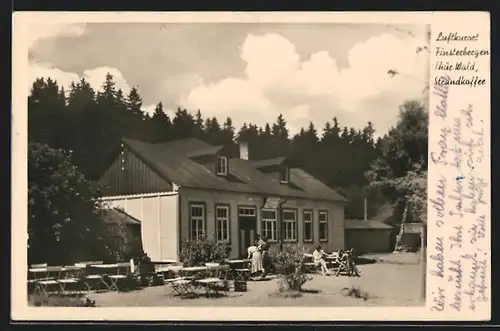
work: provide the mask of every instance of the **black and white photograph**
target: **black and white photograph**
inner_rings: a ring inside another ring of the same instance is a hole
[[[425,305],[430,46],[431,24],[340,22],[166,22],[31,22],[25,29],[28,46],[28,66],[25,72],[28,114],[27,155],[27,254],[26,297],[28,307],[323,307],[416,307]]]

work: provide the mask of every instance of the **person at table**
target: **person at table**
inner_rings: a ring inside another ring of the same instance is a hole
[[[328,255],[324,251],[321,246],[322,245],[317,245],[315,250],[313,253],[313,260],[316,267],[320,266],[321,267],[321,271],[323,275],[328,275],[332,272],[328,269],[325,259],[323,258]]]
[[[262,272],[263,272],[262,257],[259,242],[260,236],[258,236],[259,239],[256,239],[254,243],[254,249],[250,250],[250,247],[249,250],[249,256],[251,251],[251,265],[252,265],[251,272],[251,276],[255,276]]]

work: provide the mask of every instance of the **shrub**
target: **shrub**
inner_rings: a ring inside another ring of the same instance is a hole
[[[220,263],[229,257],[229,249],[226,242],[220,242],[205,236],[194,240],[183,240],[180,256],[184,266],[202,266],[208,262],[213,262]]]
[[[155,268],[153,263],[152,263],[150,258],[145,252],[141,252],[139,256],[134,258],[134,261],[138,262],[137,263],[137,273],[139,277],[140,283],[142,286],[146,286],[152,283],[155,272]]]
[[[355,298],[362,299],[366,302],[369,298],[369,294],[367,292],[363,291],[358,287],[351,285],[350,287],[346,287],[341,290],[341,294],[346,297],[351,297]]]
[[[292,246],[283,246],[283,250],[280,252],[269,252],[277,273],[280,277],[280,291],[301,291],[304,284],[313,278],[307,274],[305,262],[306,264],[305,249],[301,246],[294,245]]]

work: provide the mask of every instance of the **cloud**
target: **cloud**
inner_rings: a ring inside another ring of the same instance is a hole
[[[129,92],[131,87],[119,69],[105,66],[97,67],[92,69],[84,70],[82,77],[76,73],[63,71],[51,63],[45,62],[30,61],[28,72],[29,77],[28,88],[31,91],[32,83],[38,78],[51,78],[57,81],[58,85],[63,87],[68,90],[72,82],[76,82],[84,77],[96,91],[100,90],[105,79],[106,74],[109,73],[113,75],[116,85],[116,89],[121,88],[126,95]],[[28,35],[28,46],[31,50],[39,41],[50,38],[65,36],[79,37],[85,33],[86,24],[62,23],[45,23],[33,23],[30,27]]]
[[[82,77],[75,73],[63,71],[57,68],[53,68],[50,64],[40,63],[30,63],[28,72],[29,74],[28,89],[31,90],[33,82],[38,78],[43,78],[45,79],[50,78],[57,81],[58,85],[64,87],[65,90],[69,90],[71,82],[78,82],[81,78],[85,78],[96,91],[102,90],[102,85],[105,80],[106,73],[112,74],[114,79],[116,88],[121,88],[124,93],[125,94],[129,93],[131,88],[119,69],[108,67],[98,67],[93,69],[85,70]]]
[[[28,49],[34,48],[37,42],[44,39],[62,36],[73,36],[77,37],[83,35],[85,31],[85,24],[63,23],[49,23],[46,22],[42,23],[32,23],[29,30],[28,35]]]
[[[126,96],[131,90],[131,86],[123,76],[122,72],[119,69],[110,67],[98,67],[93,69],[85,70],[82,76],[71,72],[66,72],[57,68],[52,68],[50,64],[38,63],[35,62],[30,64],[28,72],[29,72],[29,78],[28,93],[30,92],[34,81],[38,78],[50,78],[56,81],[60,87],[64,87],[65,91],[69,91],[72,82],[78,82],[81,78],[85,78],[96,91],[101,91],[107,72],[114,76],[113,77],[116,89],[121,89]],[[156,105],[145,105],[142,107],[144,112],[150,115],[153,115]]]
[[[75,73],[71,73],[63,71],[57,68],[50,68],[50,66],[37,63],[30,63],[28,70],[28,91],[30,91],[32,87],[34,81],[38,78],[45,78],[43,79],[51,78],[52,80],[56,80],[59,86],[63,86],[65,89],[69,88],[71,82],[76,82],[81,78]]]
[[[231,114],[234,123],[238,126],[252,118],[252,122],[262,125],[266,122],[273,122],[281,112],[295,133],[301,126],[307,126],[310,118],[316,118],[318,129],[334,116],[339,116],[340,124],[358,127],[363,126],[370,117],[378,130],[384,132],[395,123],[398,112],[398,105],[409,99],[422,98],[422,91],[425,86],[420,80],[426,81],[428,73],[428,55],[416,53],[416,48],[422,44],[420,40],[402,40],[389,33],[384,33],[354,45],[348,52],[348,66],[344,69],[339,67],[336,60],[326,51],[319,51],[302,60],[293,43],[277,34],[253,35],[249,34],[240,49],[240,57],[246,64],[244,78],[232,77],[211,83],[201,83],[191,90],[182,100],[182,104],[188,108],[201,109],[212,116]],[[376,112],[390,112],[392,120],[377,123]],[[391,79],[387,73],[392,68],[403,74]],[[366,113],[376,116],[362,116]]]

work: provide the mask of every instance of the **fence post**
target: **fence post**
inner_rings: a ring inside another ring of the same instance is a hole
[[[426,223],[422,223],[421,234],[421,269],[422,267],[421,274],[421,297],[424,301],[426,297],[426,272],[427,256],[426,252],[427,240],[427,228]]]

